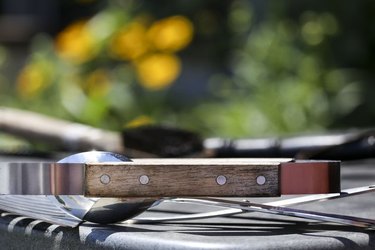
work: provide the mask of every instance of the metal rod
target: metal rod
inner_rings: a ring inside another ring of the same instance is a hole
[[[198,199],[200,198],[176,198],[175,201],[178,202],[183,202],[196,204],[209,205],[221,207],[234,208],[240,209],[244,211],[248,211],[265,213],[295,217],[335,223],[348,225],[365,228],[375,228],[375,220],[364,218],[342,215],[310,211],[298,209],[276,206],[267,205],[263,204],[248,202],[244,202],[227,200],[222,199],[210,198]]]
[[[281,207],[307,203],[316,202],[348,197],[368,193],[375,191],[375,185],[369,185],[371,186],[366,186],[342,190],[342,193],[324,194],[310,195],[298,197],[265,203],[263,205],[273,206],[277,206]],[[147,218],[143,217],[139,217],[129,220],[129,222],[136,223],[150,223],[168,221],[176,221],[208,218],[220,216],[227,216],[246,212],[250,212],[248,210],[244,210],[241,208],[231,208],[227,209],[223,209],[216,211],[200,213],[191,214],[187,215],[181,215],[166,217],[151,217]],[[179,202],[182,200],[178,198],[172,198],[168,199],[165,199],[164,202]]]

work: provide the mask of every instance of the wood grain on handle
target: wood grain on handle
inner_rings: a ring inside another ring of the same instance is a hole
[[[120,163],[92,164],[86,164],[85,196],[104,197],[183,197],[206,196],[237,197],[262,196],[280,196],[279,181],[279,175],[280,159],[266,161],[256,160],[252,161],[241,159],[150,159],[142,160],[138,159],[133,162]]]

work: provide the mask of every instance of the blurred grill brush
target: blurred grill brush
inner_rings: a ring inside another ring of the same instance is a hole
[[[355,130],[351,131],[317,135],[302,135],[283,138],[270,138],[248,139],[234,139],[212,138],[204,140],[204,148],[214,157],[262,157],[266,158],[273,157],[288,157],[303,159],[320,159],[343,160],[348,160],[370,158],[375,157],[375,130],[370,129],[366,130]]]
[[[203,139],[196,133],[181,129],[164,126],[144,126],[126,129],[121,132],[115,132],[57,119],[31,112],[8,108],[0,108],[0,131],[10,133],[31,141],[46,143],[60,150],[73,151],[85,151],[93,149],[127,154],[132,157],[182,157],[187,156],[235,158],[239,157],[262,158],[270,158],[274,157],[283,158],[321,159],[344,160],[359,159],[375,157],[375,129],[360,130],[318,135],[303,135],[280,138],[236,139],[214,138]]]
[[[152,153],[165,157],[173,157],[180,156],[197,155],[201,157],[226,158],[287,158],[310,159],[347,160],[370,158],[375,157],[375,129],[361,130],[357,130],[316,135],[301,135],[282,138],[273,137],[267,138],[232,139],[220,138],[209,138],[201,141],[201,146],[198,142],[199,136],[191,132],[165,127],[150,127],[140,127],[124,131],[123,136],[126,145],[130,148]],[[171,147],[171,143],[167,143],[163,138],[163,134],[169,134],[168,140],[177,142]],[[152,137],[157,144],[147,143]],[[162,129],[165,133],[158,133]]]
[[[11,108],[0,107],[0,131],[8,133],[22,138],[32,142],[48,144],[50,150],[60,150],[72,152],[88,151],[93,149],[121,153],[126,152],[127,155],[134,157],[153,157],[157,156],[172,157],[185,156],[202,150],[202,142],[199,136],[194,133],[184,130],[161,126],[145,127],[141,127],[130,129],[125,129],[122,133],[101,129],[86,125],[54,118],[33,112],[20,110]]]

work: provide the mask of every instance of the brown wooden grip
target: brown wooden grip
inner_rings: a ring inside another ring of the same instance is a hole
[[[12,108],[0,107],[0,131],[12,134],[32,141],[46,143],[46,142],[58,149],[81,151],[85,151],[94,149],[117,152],[123,152],[124,150],[123,142],[120,134],[115,132],[104,130],[86,125],[67,121],[28,111],[25,111]]]
[[[86,164],[85,192],[85,196],[102,197],[182,197],[207,196],[236,197],[263,196],[280,196],[279,181],[279,173],[280,161],[275,160],[265,161],[257,160],[253,161],[237,159],[222,160],[218,159],[148,159],[141,160],[139,159],[134,162]]]

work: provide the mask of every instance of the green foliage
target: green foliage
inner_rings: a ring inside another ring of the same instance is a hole
[[[210,89],[214,98],[210,101],[198,106],[183,119],[185,124],[190,122],[190,127],[197,127],[209,135],[242,136],[257,136],[271,134],[282,134],[294,132],[320,131],[330,127],[334,121],[349,114],[359,105],[361,97],[361,86],[356,82],[351,82],[350,71],[337,69],[325,61],[324,49],[330,37],[335,35],[339,27],[334,16],[328,13],[319,14],[309,11],[302,14],[300,20],[296,22],[285,18],[271,19],[252,26],[251,31],[242,45],[231,51],[231,67],[232,75],[217,74],[212,77],[210,83]],[[253,13],[252,8],[243,8],[245,1],[237,1],[233,4],[241,6],[240,13],[247,12],[245,20],[250,20]],[[238,40],[245,35],[233,28],[233,38]],[[233,10],[234,13],[240,10]]]
[[[267,8],[277,10],[261,17],[249,1],[238,0],[219,4],[221,9],[195,1],[185,3],[186,17],[193,22],[196,36],[192,44],[184,53],[198,57],[208,51],[220,52],[226,68],[218,73],[212,73],[209,81],[200,83],[207,86],[208,92],[205,98],[182,101],[174,97],[173,82],[151,88],[139,81],[137,64],[142,57],[126,60],[113,56],[111,49],[113,39],[123,27],[139,21],[146,29],[159,20],[142,9],[142,5],[131,5],[122,6],[121,2],[114,1],[84,24],[94,35],[93,49],[88,52],[79,50],[79,64],[61,58],[56,48],[56,39],[40,34],[33,41],[29,58],[24,70],[20,72],[19,80],[22,86],[22,75],[26,75],[36,85],[31,88],[21,87],[21,97],[15,87],[3,83],[7,80],[0,77],[1,105],[15,106],[101,127],[119,130],[135,118],[147,116],[145,120],[166,123],[195,130],[207,136],[227,136],[231,137],[250,136],[321,130],[332,127],[335,122],[346,117],[363,103],[363,85],[355,76],[354,71],[336,66],[330,55],[330,46],[342,27],[336,16],[331,12],[306,10],[293,17],[286,16],[287,8],[279,8],[282,4],[269,0]],[[0,67],[6,59],[5,50],[0,48]],[[182,62],[182,69],[195,62],[188,56],[188,60]],[[171,14],[160,10],[159,16],[175,15],[171,6]],[[213,57],[209,64],[218,65],[217,58]],[[224,17],[216,14],[223,10],[227,12]],[[151,2],[144,9],[155,7]],[[147,75],[156,73],[151,68]],[[159,54],[153,49],[150,53]],[[185,85],[190,83],[178,82]]]

